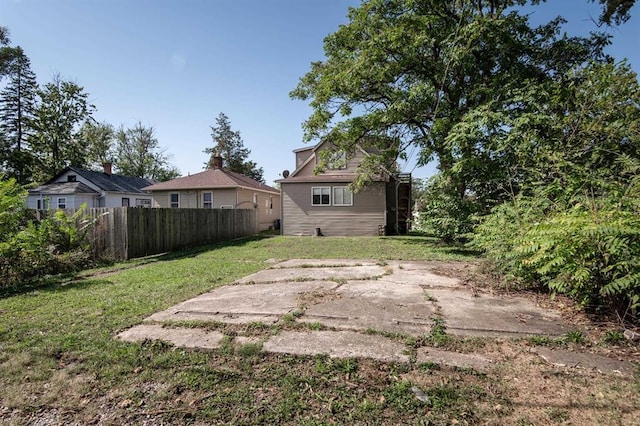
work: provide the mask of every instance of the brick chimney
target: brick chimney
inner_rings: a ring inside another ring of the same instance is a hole
[[[112,174],[112,162],[107,162],[103,163],[104,174],[111,176]]]
[[[222,169],[223,161],[223,159],[220,153],[215,153],[213,159],[213,168],[216,169]]]

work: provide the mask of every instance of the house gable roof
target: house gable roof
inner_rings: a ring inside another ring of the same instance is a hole
[[[180,177],[169,181],[157,183],[146,187],[145,190],[150,191],[163,191],[182,190],[205,189],[244,188],[280,194],[278,190],[270,186],[261,183],[249,177],[239,173],[217,168],[218,169],[210,169],[188,176]]]
[[[83,194],[87,194],[98,195],[98,193],[81,182],[54,182],[39,186],[28,191],[32,195],[60,195]]]
[[[126,176],[115,174],[107,174],[103,172],[99,172],[73,167],[67,167],[44,184],[46,185],[56,183],[56,180],[68,172],[73,172],[90,182],[102,191],[109,192],[134,193],[145,193],[143,188],[155,182],[151,180],[137,177]]]
[[[300,175],[300,172],[306,168],[310,163],[316,160],[320,148],[327,142],[325,141],[321,141],[313,147],[307,147],[295,150],[294,153],[310,149],[313,150],[312,154],[286,178],[275,181],[277,182],[351,182],[355,180],[358,174],[352,172],[340,173],[330,173],[332,174],[324,173],[312,176],[304,174]],[[382,166],[383,172],[377,180],[384,181],[393,174],[383,167]],[[371,155],[359,145],[356,145],[356,149],[364,155]]]

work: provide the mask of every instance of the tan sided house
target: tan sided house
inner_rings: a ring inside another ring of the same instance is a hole
[[[152,193],[154,207],[175,208],[257,209],[258,213],[259,230],[265,230],[273,228],[280,219],[280,194],[278,190],[241,174],[223,169],[221,157],[215,157],[214,162],[214,168],[188,176],[178,178],[168,181],[154,184],[143,189]]]
[[[345,154],[334,153],[325,171],[318,174],[313,173],[320,161],[320,152],[330,148],[328,143],[322,142],[315,146],[295,150],[296,168],[290,175],[285,170],[284,179],[280,180],[282,199],[282,235],[360,236],[406,233],[411,212],[411,179],[410,174],[393,175],[383,170],[377,179],[358,192],[352,193],[348,185],[355,180],[357,167],[368,153],[360,148],[349,159]]]

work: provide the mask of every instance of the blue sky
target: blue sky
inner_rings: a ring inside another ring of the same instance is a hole
[[[82,85],[97,109],[94,118],[128,128],[139,121],[154,128],[160,144],[183,175],[201,171],[208,156],[202,150],[213,145],[210,128],[221,111],[229,117],[233,129],[240,131],[246,147],[251,150],[250,158],[264,168],[266,182],[271,184],[283,170],[295,168],[292,150],[303,146],[301,124],[312,112],[305,102],[290,100],[289,93],[308,70],[311,62],[323,59],[322,39],[346,22],[347,8],[361,3],[356,0],[0,0],[0,25],[10,28],[12,44],[21,46],[29,57],[39,82],[46,83],[57,73]],[[532,9],[531,22],[540,23],[560,14],[570,21],[564,28],[570,34],[583,34],[597,29],[591,18],[597,18],[600,9],[584,0],[550,0],[547,4]],[[632,19],[624,25],[610,30],[614,37],[608,53],[619,59],[626,57],[636,72],[640,72],[640,8],[637,4],[632,11]],[[402,167],[418,178],[433,174],[433,166],[417,168],[410,162]]]

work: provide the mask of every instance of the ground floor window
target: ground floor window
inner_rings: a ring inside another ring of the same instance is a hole
[[[40,210],[48,210],[49,208],[49,200],[47,199],[38,199],[37,202],[37,209]]]
[[[203,204],[202,202],[203,208],[209,209],[213,208],[213,196],[212,192],[205,192],[202,194],[203,198]]]
[[[170,208],[179,208],[179,193],[171,193],[170,196]]]
[[[331,205],[330,195],[330,191],[331,193],[330,187],[313,187],[312,190],[312,205]]]
[[[347,186],[343,187],[333,187],[333,206],[353,206],[353,198],[352,193]]]
[[[141,199],[137,198],[136,201],[136,207],[141,207],[150,208],[151,206],[151,200],[149,199]]]
[[[130,199],[128,198],[124,198],[123,196],[122,201],[122,207],[129,207],[130,205]]]
[[[67,208],[67,204],[66,199],[67,198],[61,197],[57,199],[57,208],[60,209],[65,209]]]

